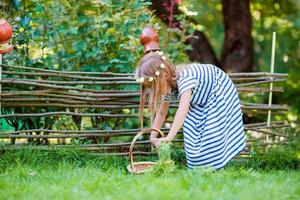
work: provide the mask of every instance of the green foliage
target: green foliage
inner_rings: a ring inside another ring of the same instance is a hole
[[[57,130],[78,130],[79,125],[74,123],[74,121],[73,121],[71,116],[58,116],[53,125],[53,129],[54,128]]]
[[[183,166],[184,167],[186,166],[186,162],[185,151],[182,147],[183,146],[180,146],[176,147],[174,143],[172,146],[171,160],[172,159],[179,167]]]
[[[300,137],[299,130],[292,129],[290,130],[286,130],[287,134],[289,131],[289,136],[288,143],[284,145],[272,146],[267,148],[259,144],[254,144],[254,148],[251,152],[251,156],[250,159],[240,160],[233,160],[229,166],[239,168],[243,167],[244,168],[258,170],[264,170],[268,171],[273,170],[300,170]]]
[[[172,150],[171,145],[166,143],[161,143],[157,148],[158,155],[159,159],[151,169],[151,170],[148,172],[157,176],[164,176],[174,172],[175,168],[174,162],[175,161],[171,160],[171,154]]]
[[[191,12],[192,6],[184,6],[182,7],[178,7],[182,10],[182,14],[173,17],[179,21],[180,21],[180,29],[176,28],[170,27],[161,22],[162,23],[157,23],[153,26],[159,31],[160,39],[160,47],[166,54],[175,64],[184,63],[190,63],[189,59],[186,53],[187,50],[191,50],[191,45],[186,45],[186,40],[192,37],[195,30],[203,30],[203,26],[189,21],[190,15],[194,15],[196,13],[192,11]]]
[[[160,160],[165,161],[166,161],[171,159],[171,145],[166,143],[163,143],[159,145],[157,149],[158,155]]]
[[[5,18],[3,17],[7,15],[6,14],[5,9],[7,5],[6,2],[2,1],[0,3],[0,18]]]
[[[269,148],[267,152],[263,154],[253,154],[248,164],[254,168],[256,169],[273,170],[277,170],[296,169],[300,169],[300,162],[299,153],[296,152],[292,149],[288,147],[272,147],[274,148]]]
[[[274,170],[274,169],[279,170],[296,169],[300,169],[300,137],[299,132],[292,132],[292,134],[290,134],[289,143],[285,145],[270,147],[265,150],[266,149],[259,148],[259,146],[255,147],[252,153],[251,160],[250,158],[248,165],[255,169]]]
[[[204,33],[207,37],[213,48],[215,52],[217,57],[220,58],[223,43],[224,31],[222,12],[222,6],[221,1],[203,1],[200,3],[196,0],[189,0],[185,1],[181,1],[183,2],[180,4],[182,8],[186,7],[188,10],[193,11],[197,11],[196,15],[189,16],[193,19],[194,19],[196,24],[192,24],[192,27]]]
[[[9,20],[12,24],[14,28],[14,40],[17,50],[11,54],[6,56],[6,61],[10,64],[32,65],[37,67],[64,70],[100,71],[123,72],[128,72],[133,71],[135,65],[140,57],[142,52],[142,48],[139,42],[139,36],[142,28],[147,24],[151,22],[151,15],[145,8],[149,3],[137,0],[131,1],[118,1],[114,0],[102,1],[92,1],[88,0],[78,1],[75,0],[67,1],[62,0],[58,1],[46,1],[30,0],[19,5],[20,9],[14,11]]]
[[[294,95],[299,93],[300,89],[300,84],[299,79],[300,73],[300,45],[299,41],[300,33],[300,26],[299,15],[300,7],[299,2],[292,0],[269,0],[264,2],[258,1],[253,1],[251,4],[251,11],[253,19],[253,30],[252,32],[254,40],[254,59],[256,70],[266,71],[270,71],[271,55],[271,49],[272,33],[274,30],[277,34],[275,62],[275,72],[285,73],[289,73],[289,78],[287,82],[284,86],[285,91],[283,95],[273,96],[276,103],[288,104],[290,107],[288,120],[294,123],[299,123],[300,117],[300,109],[299,111],[300,100],[299,95]]]
[[[291,70],[297,69],[299,65],[299,52],[295,51],[300,45],[296,42],[300,35],[299,30],[300,26],[299,21],[299,6],[297,2],[293,0],[268,0],[263,2],[259,1],[255,1],[251,2],[251,12],[253,20],[253,30],[252,32],[254,40],[254,59],[256,70],[268,71],[270,70],[271,58],[271,50],[272,32],[276,32],[277,34],[276,56],[275,65],[275,72],[292,72]]]

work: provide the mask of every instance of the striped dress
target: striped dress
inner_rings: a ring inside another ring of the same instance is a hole
[[[179,72],[177,80],[178,90],[178,99],[187,89],[192,89],[192,96],[189,110],[183,126],[185,150],[188,168],[192,168],[199,166],[211,167],[215,169],[219,169],[225,166],[230,160],[241,152],[245,146],[245,137],[239,99],[236,89],[229,76],[220,69],[212,65],[206,64],[198,64],[194,63]]]

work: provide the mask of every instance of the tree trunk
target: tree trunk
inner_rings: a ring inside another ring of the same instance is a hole
[[[203,63],[208,63],[213,64],[219,66],[219,62],[213,49],[204,33],[203,33],[199,31],[195,31],[192,38],[188,39],[186,42],[187,45],[191,45],[192,46],[192,50],[188,50],[187,53],[188,56],[191,61],[197,61]],[[175,28],[179,28],[180,30],[180,22],[176,19],[173,17],[176,15],[182,14],[178,8],[178,4],[176,0],[170,0],[166,1],[158,0],[152,0],[152,4],[150,8],[150,9],[154,11],[155,15],[159,17],[164,23],[168,25],[168,27]]]
[[[223,68],[222,67],[219,62],[213,49],[204,33],[203,33],[199,31],[196,31],[193,33],[193,37],[188,39],[186,42],[186,44],[190,44],[192,46],[192,50],[188,50],[187,53],[191,61],[198,61],[202,63],[206,63],[213,64],[221,68]]]
[[[251,32],[251,22],[250,5],[250,0],[222,0],[223,10],[224,24],[225,34],[224,43],[222,51],[221,60],[223,67],[227,72],[247,72],[252,71],[253,51],[252,39]]]

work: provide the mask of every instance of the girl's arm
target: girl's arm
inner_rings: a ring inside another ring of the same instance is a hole
[[[165,120],[168,110],[170,103],[171,102],[166,102],[162,104],[161,104],[159,109],[155,116],[155,118],[153,123],[152,128],[159,129],[161,128]],[[152,131],[150,137],[150,141],[154,144],[156,143],[157,139],[157,137],[158,133],[156,131]]]
[[[177,112],[176,112],[174,120],[169,133],[168,134],[165,138],[161,138],[160,141],[161,142],[169,142],[173,140],[177,133],[179,131],[183,124],[187,114],[188,114],[189,110],[190,102],[191,100],[192,90],[190,89],[186,91],[181,95],[179,104]],[[158,145],[157,142],[156,145]]]

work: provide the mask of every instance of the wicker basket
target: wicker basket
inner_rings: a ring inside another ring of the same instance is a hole
[[[128,164],[127,169],[130,173],[137,174],[141,174],[146,172],[150,170],[155,164],[155,162],[144,161],[142,162],[133,162],[133,151],[135,143],[138,138],[145,133],[149,132],[154,131],[158,132],[162,137],[164,137],[164,133],[161,131],[157,129],[151,128],[147,129],[144,129],[139,132],[133,139],[129,149],[129,166]]]

